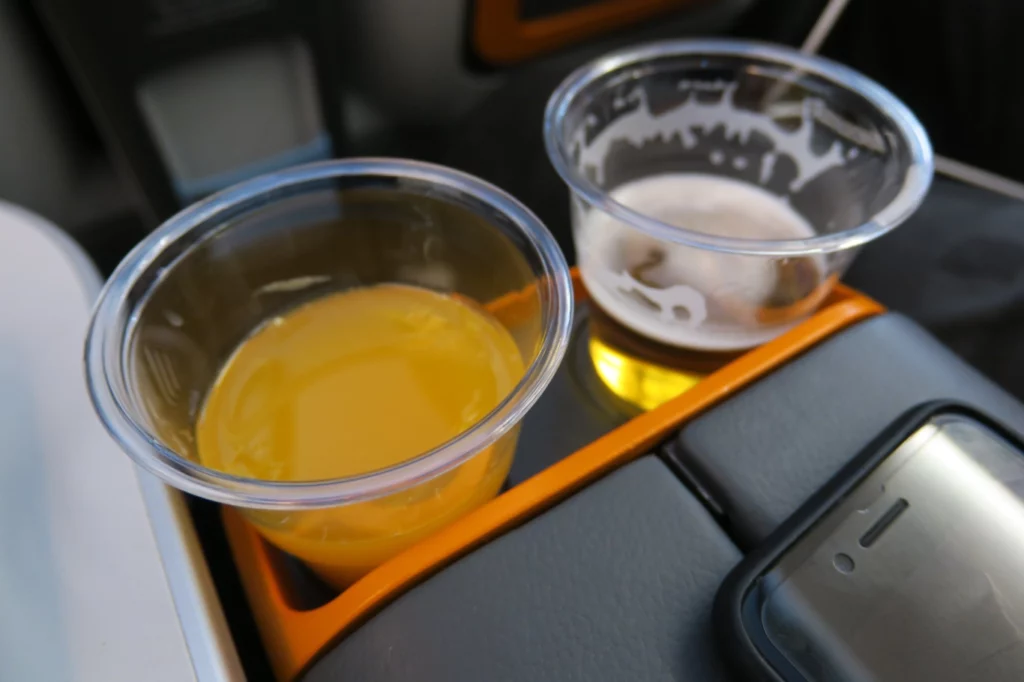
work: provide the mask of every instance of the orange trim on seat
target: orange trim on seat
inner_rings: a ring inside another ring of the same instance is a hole
[[[473,46],[478,56],[492,65],[510,65],[571,44],[666,13],[670,10],[694,4],[697,0],[598,0],[586,6],[532,19],[522,18],[522,0],[477,0],[474,6],[472,36]]]
[[[303,612],[290,607],[277,580],[267,544],[236,511],[225,507],[223,515],[230,544],[271,662],[279,681],[292,681],[313,662],[324,647],[358,625],[401,594],[465,554],[544,511],[601,476],[647,452],[685,422],[843,328],[884,311],[881,305],[840,284],[814,316],[776,339],[741,356],[672,401],[639,416],[508,491],[434,535],[378,567],[326,605]],[[513,304],[522,297],[513,294],[507,300]]]

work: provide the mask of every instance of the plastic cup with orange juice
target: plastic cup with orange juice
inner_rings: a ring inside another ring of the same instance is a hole
[[[300,559],[339,589],[497,494],[511,466],[520,421],[551,379],[566,348],[572,312],[571,282],[565,261],[549,232],[517,201],[482,181],[445,168],[401,160],[347,160],[299,167],[243,183],[184,210],[147,237],[117,268],[100,298],[86,345],[86,367],[96,411],[122,448],[139,464],[180,490],[239,508],[267,540]]]

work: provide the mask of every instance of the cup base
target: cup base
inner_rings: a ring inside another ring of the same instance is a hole
[[[641,410],[653,409],[693,388],[705,377],[742,355],[744,351],[712,352],[685,349],[656,342],[628,330],[598,306],[591,304],[587,350],[596,373],[602,384],[619,399]]]
[[[512,463],[520,428],[518,424],[494,444],[448,472],[387,496],[336,507],[289,511],[243,509],[242,514],[269,543],[302,562],[325,583],[340,593],[373,569],[496,497],[508,476]]]

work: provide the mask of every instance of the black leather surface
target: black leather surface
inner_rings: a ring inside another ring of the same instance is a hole
[[[672,454],[723,509],[732,538],[745,550],[755,546],[891,422],[914,406],[934,399],[953,399],[966,402],[1019,431],[1024,431],[1024,406],[959,359],[916,324],[897,314],[887,314],[861,323],[828,340],[688,425],[672,448]]]
[[[616,471],[551,510],[483,547],[399,598],[328,653],[306,674],[305,682],[435,682],[710,681],[727,679],[712,643],[710,608],[719,583],[739,558],[739,553],[702,507],[658,459],[647,457]]]

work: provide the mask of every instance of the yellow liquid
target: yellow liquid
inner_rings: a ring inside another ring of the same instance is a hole
[[[706,377],[739,357],[743,352],[716,353],[683,349],[658,343],[626,328],[591,301],[587,348],[595,373],[607,389],[620,400],[642,411],[651,410],[694,388]]]
[[[671,400],[694,387],[704,378],[701,374],[674,369],[638,358],[616,348],[594,335],[589,338],[588,348],[595,371],[602,382],[615,396],[644,411],[649,411]]]
[[[391,467],[431,450],[473,426],[507,396],[524,373],[522,355],[508,331],[485,313],[458,299],[414,287],[390,284],[343,292],[318,299],[264,325],[237,348],[211,389],[197,424],[198,454],[203,465],[235,475],[275,481],[309,481],[355,476]],[[389,557],[494,496],[508,473],[515,441],[514,432],[450,472],[383,498],[327,509],[290,512],[248,511],[260,531],[272,542],[304,560],[335,586],[344,587]]]

